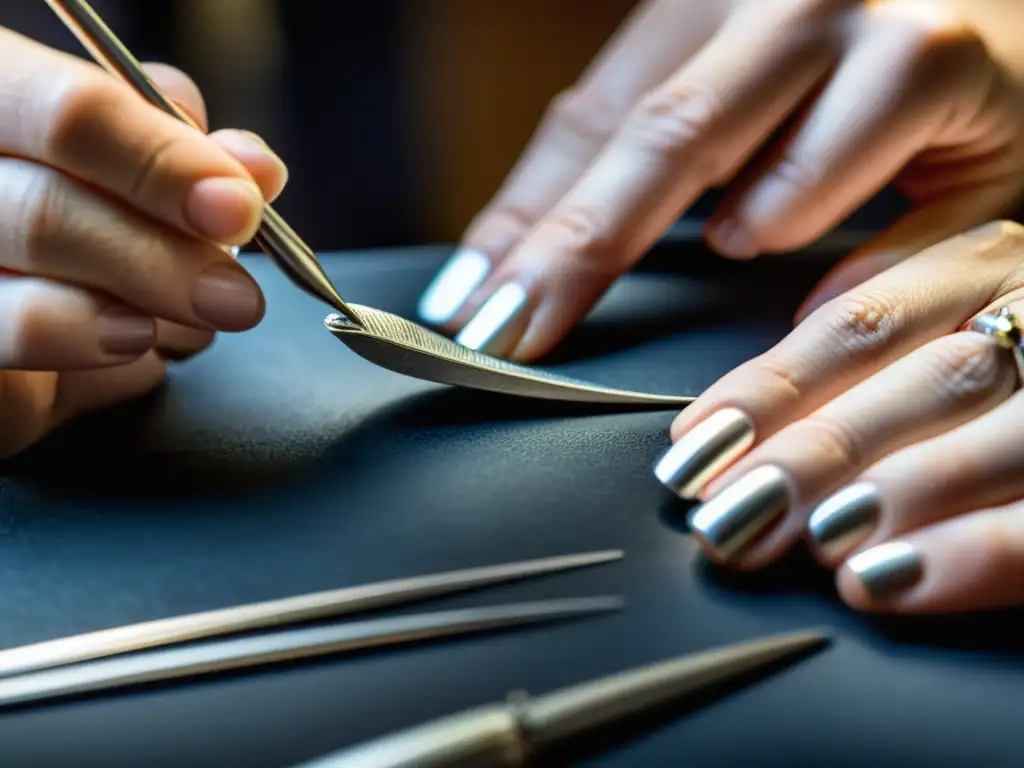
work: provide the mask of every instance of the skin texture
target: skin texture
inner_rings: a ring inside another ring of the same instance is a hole
[[[240,331],[255,326],[264,314],[259,288],[229,256],[226,246],[246,243],[256,231],[264,202],[279,195],[288,176],[282,162],[256,136],[231,129],[206,136],[206,108],[196,85],[182,73],[160,64],[147,67],[157,84],[192,115],[200,130],[168,117],[91,63],[53,51],[8,31],[0,30],[0,279],[0,457],[20,451],[69,418],[147,392],[163,381],[166,360],[186,358],[209,346],[217,331]]]

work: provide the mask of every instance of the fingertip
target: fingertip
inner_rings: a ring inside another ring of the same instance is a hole
[[[853,609],[862,612],[878,612],[882,609],[876,605],[863,583],[848,566],[842,565],[836,573],[835,578],[836,589],[843,602]]]
[[[211,134],[211,139],[241,163],[246,169],[260,188],[263,199],[270,203],[279,196],[287,184],[289,177],[289,169],[282,159],[269,146],[263,139],[256,134],[248,131],[232,129],[225,129]]]
[[[184,215],[190,226],[199,234],[216,242],[231,245],[245,245],[255,236],[262,218],[264,206],[263,193],[254,180],[231,177],[202,179],[193,185],[185,198]]]

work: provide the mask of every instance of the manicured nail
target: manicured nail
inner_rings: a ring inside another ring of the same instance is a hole
[[[874,484],[862,482],[847,487],[834,494],[819,505],[809,518],[808,529],[816,546],[825,558],[831,561],[837,561],[845,557],[870,536],[876,525],[881,511],[880,499]]]
[[[238,331],[247,329],[255,325],[263,316],[264,306],[262,294],[255,281],[237,266],[226,264],[217,264],[207,269],[201,276],[193,292],[192,300],[193,310],[200,319],[215,329],[225,331]]]
[[[525,312],[528,306],[528,297],[525,289],[515,283],[509,283],[498,289],[484,304],[477,313],[455,338],[456,342],[466,347],[486,354],[499,355],[509,352],[521,334],[526,320]]]
[[[440,270],[421,297],[418,308],[419,315],[425,322],[435,325],[443,325],[452,319],[477,287],[481,284],[491,267],[488,257],[478,250],[467,248],[458,250]]]
[[[692,532],[701,539],[723,560],[730,561],[740,556],[775,522],[787,511],[789,504],[789,486],[787,478],[780,468],[772,466],[763,466],[750,471],[715,495],[712,499],[691,512],[689,519]]]
[[[756,244],[750,236],[735,220],[727,219],[714,228],[711,234],[711,239],[715,248],[726,256],[739,259],[748,259],[757,256],[758,252]]]
[[[98,327],[99,343],[104,352],[114,355],[135,356],[140,355],[152,348],[156,339],[156,325],[153,317],[138,313],[125,306],[118,305],[107,308],[98,318]]]
[[[873,597],[881,599],[890,597],[895,593],[911,587],[921,579],[923,572],[921,560],[913,546],[904,542],[889,542],[871,548],[854,556],[847,561],[846,565],[861,581],[865,588]]]
[[[218,243],[229,244],[240,244],[249,239],[258,226],[264,207],[264,203],[260,189],[253,181],[239,178],[210,178],[195,183],[186,198],[184,214],[190,225],[201,235]]]
[[[657,464],[654,471],[657,478],[665,485],[684,499],[693,499],[719,473],[752,446],[755,436],[753,423],[746,414],[735,408],[724,408],[716,412],[695,426],[673,445]]]

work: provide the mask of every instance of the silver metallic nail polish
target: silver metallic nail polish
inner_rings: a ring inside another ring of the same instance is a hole
[[[816,546],[825,558],[831,561],[838,561],[850,553],[870,536],[876,525],[881,512],[881,503],[876,487],[871,483],[861,481],[839,491],[821,503],[809,517],[808,528]]]
[[[475,249],[464,248],[458,250],[441,269],[430,284],[419,301],[418,312],[420,318],[429,324],[443,325],[452,319],[477,287],[481,284],[491,268],[490,261],[486,255]]]
[[[485,354],[499,354],[515,343],[517,335],[523,332],[524,313],[528,306],[528,296],[524,288],[514,283],[509,283],[496,290],[456,337],[455,341],[461,345]]]
[[[701,538],[724,560],[732,560],[744,553],[756,539],[787,511],[789,504],[789,481],[782,469],[772,466],[763,466],[748,472],[691,513],[689,520],[693,533]]]
[[[692,499],[719,473],[750,448],[754,440],[754,426],[748,416],[736,408],[725,408],[716,412],[695,426],[670,448],[658,462],[654,471],[658,480],[685,499]]]
[[[854,556],[847,561],[846,565],[861,581],[868,592],[876,598],[885,598],[918,582],[924,573],[921,560],[914,548],[906,542],[889,542],[871,548]]]

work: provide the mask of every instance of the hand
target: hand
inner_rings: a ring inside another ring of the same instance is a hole
[[[1024,604],[1024,400],[1010,353],[987,335],[969,330],[975,318],[1005,307],[1024,317],[1024,226],[996,222],[952,238],[903,261],[814,311],[780,344],[720,379],[674,421],[671,432],[674,445],[656,467],[656,476],[682,496],[706,501],[690,513],[691,528],[713,562],[751,571],[771,563],[804,537],[821,563],[838,569],[838,591],[851,606],[863,610],[924,613],[986,609]]]
[[[186,357],[209,345],[215,331],[240,331],[259,323],[265,306],[258,286],[223,247],[249,242],[258,227],[264,202],[280,193],[287,175],[282,163],[259,139],[240,131],[222,131],[208,136],[158,110],[96,66],[0,29],[0,456],[17,453],[72,416],[147,392],[163,380],[166,358]],[[154,80],[206,130],[205,106],[196,86],[178,71],[155,65],[148,68]]]
[[[423,319],[457,335],[463,345],[528,362],[548,353],[608,288],[707,189],[728,183],[726,197],[708,225],[707,239],[723,255],[739,258],[792,250],[819,238],[893,179],[916,204],[910,214],[846,261],[820,287],[808,310],[904,257],[967,228],[1006,215],[1018,197],[1024,162],[1024,91],[988,49],[982,35],[953,11],[994,10],[986,0],[647,0],[571,90],[556,99],[535,138],[497,196],[469,227],[462,247],[424,295],[419,309]],[[1006,3],[999,12],[1019,13]],[[789,121],[780,139],[773,136]]]

